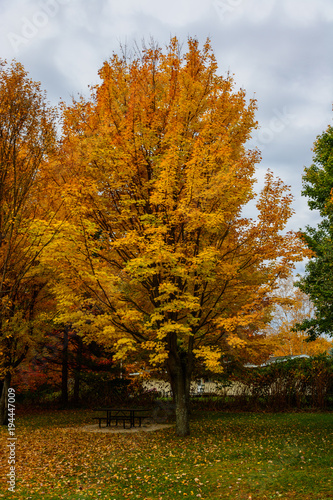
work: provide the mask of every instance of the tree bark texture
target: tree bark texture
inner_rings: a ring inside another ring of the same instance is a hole
[[[74,387],[73,402],[75,406],[78,406],[80,397],[79,395],[80,391],[80,381],[81,377],[82,361],[83,357],[82,353],[83,349],[83,343],[82,339],[78,336],[77,337],[77,342],[76,363],[74,373]]]
[[[183,352],[177,347],[177,339],[175,336],[173,339],[169,339],[169,356],[167,366],[171,385],[176,406],[176,435],[183,437],[190,434],[189,416],[190,394],[190,387],[192,371],[192,354]]]
[[[64,407],[68,406],[68,350],[69,336],[69,332],[67,327],[65,327],[63,333],[62,359],[62,384],[61,399],[61,403]]]
[[[8,421],[8,390],[10,386],[11,380],[11,374],[7,373],[4,378],[3,383],[2,392],[0,402],[0,424],[3,425],[7,425]]]

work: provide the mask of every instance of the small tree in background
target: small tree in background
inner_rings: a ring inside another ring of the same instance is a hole
[[[332,347],[332,342],[323,337],[319,337],[314,340],[309,342],[309,338],[306,331],[298,331],[296,326],[304,321],[309,321],[315,319],[315,308],[309,297],[299,289],[294,287],[295,283],[292,276],[287,280],[283,281],[277,293],[280,302],[275,305],[272,314],[273,319],[267,326],[265,330],[271,338],[272,344],[272,349],[271,353],[275,356],[298,355],[305,354],[311,356],[323,353],[327,353]]]

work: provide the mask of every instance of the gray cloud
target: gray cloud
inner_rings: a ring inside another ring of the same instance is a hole
[[[62,98],[66,100],[77,93],[88,93],[87,85],[98,82],[97,73],[102,64],[114,51],[118,51],[120,42],[129,46],[135,41],[152,36],[163,46],[174,34],[186,44],[187,36],[196,36],[201,43],[210,36],[221,74],[234,73],[236,88],[246,88],[248,98],[256,97],[258,104],[257,118],[261,127],[254,135],[248,146],[261,148],[263,159],[257,173],[259,189],[267,167],[290,185],[295,198],[295,213],[288,226],[296,230],[305,225],[318,223],[318,216],[308,210],[306,200],[301,197],[301,179],[304,167],[311,164],[313,142],[318,134],[322,133],[332,121],[333,81],[332,49],[333,43],[333,5],[331,0],[214,0],[206,3],[201,0],[170,0],[166,2],[126,0],[100,0],[96,2],[85,0],[3,0],[0,9],[0,57],[10,60],[14,57],[24,64],[33,79],[40,80],[54,105]]]

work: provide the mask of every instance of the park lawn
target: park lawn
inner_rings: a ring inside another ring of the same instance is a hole
[[[109,499],[169,500],[189,498],[211,500],[228,498],[250,500],[279,499],[312,500],[333,498],[333,413],[284,413],[278,414],[232,413],[214,413],[196,414],[191,425],[192,435],[186,438],[176,438],[173,428],[150,433],[116,434],[84,432],[80,427],[85,423],[92,423],[90,410],[76,410],[17,416],[16,473],[17,477],[15,494],[8,492],[6,482],[6,446],[8,435],[6,428],[1,428],[0,435],[3,462],[1,469],[0,497],[8,499],[84,500]]]

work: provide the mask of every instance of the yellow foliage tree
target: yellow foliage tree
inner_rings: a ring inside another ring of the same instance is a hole
[[[4,381],[0,404],[0,423],[6,423],[6,399],[12,373],[26,356],[33,341],[33,334],[37,320],[35,312],[39,302],[45,299],[44,292],[46,278],[40,260],[40,253],[50,239],[49,226],[52,214],[48,212],[45,200],[49,197],[41,180],[41,170],[46,157],[55,144],[54,110],[49,108],[39,84],[29,79],[22,65],[14,62],[10,66],[4,61],[0,61],[0,353],[0,378]]]
[[[87,101],[82,98],[64,107],[64,126],[57,172],[65,179],[60,191],[70,213],[70,220],[63,227],[62,237],[48,247],[48,262],[58,267],[58,281],[53,285],[59,301],[59,321],[70,321],[78,331],[88,331],[112,346],[120,359],[128,353],[147,352],[152,365],[163,364],[167,369],[175,397],[177,435],[189,434],[188,406],[191,376],[196,362],[200,359],[211,371],[222,371],[222,354],[242,348],[255,340],[255,333],[266,323],[272,300],[271,293],[279,277],[287,277],[296,261],[303,259],[306,249],[296,233],[281,233],[292,212],[290,190],[268,171],[264,188],[257,201],[258,218],[255,222],[245,215],[245,206],[254,198],[255,168],[260,159],[259,152],[246,149],[245,145],[257,123],[254,116],[256,105],[254,99],[247,103],[244,89],[235,91],[232,76],[218,76],[217,66],[209,40],[200,51],[197,40],[189,39],[187,52],[181,56],[178,40],[173,38],[165,52],[153,44],[132,60],[114,55],[99,72],[102,83],[92,89],[91,98]]]

